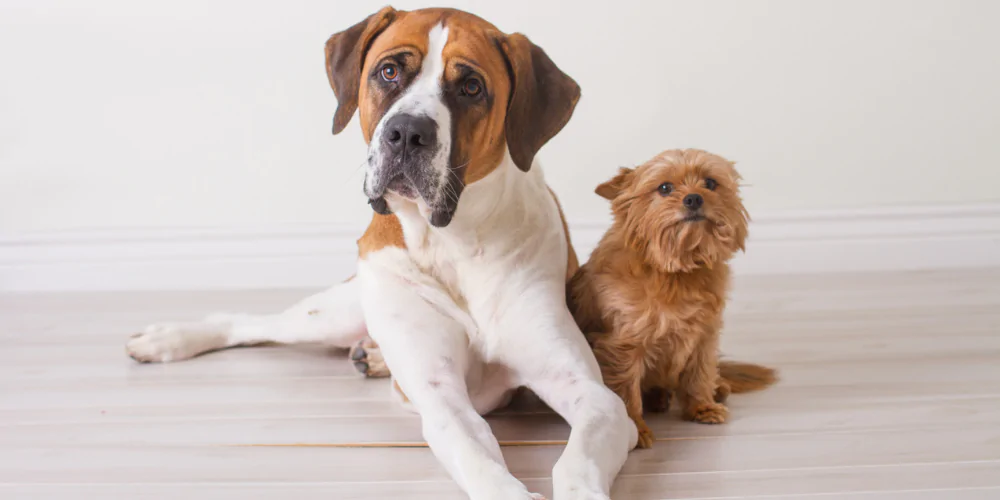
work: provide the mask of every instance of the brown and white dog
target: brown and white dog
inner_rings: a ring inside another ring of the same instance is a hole
[[[607,499],[612,482],[638,438],[621,400],[603,385],[599,365],[565,304],[565,285],[577,266],[560,209],[533,157],[568,122],[579,97],[579,86],[522,34],[505,35],[483,19],[456,10],[432,9],[407,12],[387,8],[331,37],[326,47],[328,77],[339,102],[332,131],[341,132],[357,109],[369,152],[364,189],[376,214],[360,241],[357,276],[273,316],[218,314],[196,323],[156,323],[128,341],[127,352],[141,362],[164,362],[185,359],[212,349],[266,342],[324,342],[347,347],[370,335],[378,344],[396,384],[422,418],[424,438],[458,484],[474,499],[540,498],[509,473],[492,430],[481,416],[507,402],[514,389],[528,386],[571,424],[568,446],[552,472],[556,499]]]

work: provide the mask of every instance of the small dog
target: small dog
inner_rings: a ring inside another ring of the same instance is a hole
[[[739,195],[740,177],[731,162],[702,150],[667,150],[635,169],[624,168],[613,178],[596,189],[597,194],[611,201],[615,221],[591,256],[568,284],[569,303],[580,328],[586,333],[602,369],[605,383],[624,400],[628,413],[639,429],[639,447],[650,448],[655,437],[642,418],[644,395],[648,409],[665,412],[671,393],[679,400],[684,419],[713,424],[726,422],[729,410],[722,404],[730,393],[762,389],[775,381],[774,370],[756,365],[718,361],[718,344],[730,274],[727,261],[745,246],[749,217]]]

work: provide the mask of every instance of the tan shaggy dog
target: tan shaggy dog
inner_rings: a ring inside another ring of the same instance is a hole
[[[597,188],[596,193],[611,201],[615,221],[591,256],[568,285],[569,302],[577,322],[588,337],[602,369],[605,383],[624,400],[629,415],[639,427],[639,447],[650,448],[655,438],[643,419],[643,395],[653,396],[650,410],[665,411],[671,393],[679,401],[683,418],[703,423],[724,423],[729,413],[723,403],[730,392],[742,392],[764,388],[775,381],[774,371],[761,366],[718,361],[719,339],[730,276],[728,260],[745,245],[749,217],[739,195],[740,177],[731,162],[702,150],[667,150],[635,169],[622,168],[617,176]]]

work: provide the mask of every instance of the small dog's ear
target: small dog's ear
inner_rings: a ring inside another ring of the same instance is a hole
[[[358,95],[360,86],[361,72],[366,54],[373,40],[391,24],[395,18],[397,11],[391,7],[386,7],[351,27],[330,37],[325,46],[326,68],[329,81],[337,99],[338,104],[333,123],[333,134],[338,134],[347,126],[358,107]]]
[[[507,64],[512,88],[506,116],[505,132],[507,144],[513,162],[523,171],[528,171],[537,152],[567,124],[580,97],[580,87],[573,79],[559,69],[543,50],[523,35],[516,33],[508,35],[499,34],[496,42]]]
[[[595,193],[604,198],[610,200],[614,200],[624,189],[629,183],[634,170],[626,167],[621,167],[618,174],[607,182],[603,183],[596,188]]]

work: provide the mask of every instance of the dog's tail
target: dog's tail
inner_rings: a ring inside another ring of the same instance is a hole
[[[760,390],[764,389],[774,384],[778,379],[776,371],[771,368],[755,364],[732,361],[719,361],[719,371],[721,379],[728,384],[732,393],[742,393]]]

